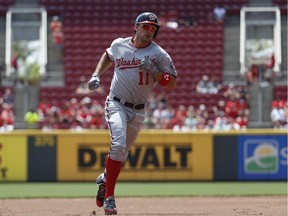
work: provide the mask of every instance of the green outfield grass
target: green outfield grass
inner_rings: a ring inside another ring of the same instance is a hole
[[[175,182],[141,183],[119,182],[116,187],[116,193],[118,197],[159,196],[253,196],[276,195],[287,195],[287,182]],[[9,198],[49,198],[80,197],[95,197],[96,187],[94,182],[84,183],[57,183],[59,182],[51,183],[2,183],[0,185],[0,199]]]

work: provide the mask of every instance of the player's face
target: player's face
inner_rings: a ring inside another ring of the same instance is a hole
[[[154,35],[157,30],[157,27],[153,25],[145,24],[139,24],[137,30],[138,28],[138,34],[140,37],[141,38],[145,40],[152,40]]]
[[[139,25],[146,31],[150,31],[154,33],[156,32],[157,28],[156,26],[147,24],[141,24],[143,25]]]

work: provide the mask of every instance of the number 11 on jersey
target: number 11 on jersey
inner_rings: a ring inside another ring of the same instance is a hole
[[[139,80],[138,84],[141,85],[148,85],[149,83],[149,79],[150,73],[141,71],[139,71]]]

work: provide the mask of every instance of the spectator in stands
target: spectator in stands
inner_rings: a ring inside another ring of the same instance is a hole
[[[248,116],[250,111],[249,102],[249,100],[248,100],[250,97],[249,92],[248,94],[246,86],[240,86],[237,88],[238,94],[239,109],[238,113],[239,117],[240,115],[244,115]]]
[[[92,101],[91,98],[87,97],[85,97],[80,101],[81,107],[81,108],[76,110],[76,119],[78,123],[79,123],[82,128],[89,128],[89,122],[91,119],[89,113],[90,115],[90,109]]]
[[[52,35],[53,43],[58,46],[61,47],[63,46],[64,35],[63,30],[63,25],[58,16],[54,16],[50,24],[50,29],[52,33]]]
[[[179,105],[175,112],[175,114],[172,120],[172,125],[174,126],[172,126],[174,130],[181,130],[181,129],[184,125],[185,120],[186,116],[186,111],[187,111],[185,106],[183,105]]]
[[[206,108],[205,104],[200,104],[198,108],[195,113],[196,118],[200,117],[206,119],[209,117],[208,112]]]
[[[184,125],[182,129],[182,131],[186,131],[195,130],[197,126],[197,121],[195,115],[195,111],[193,106],[189,106],[187,112],[186,111],[186,116],[184,121]]]
[[[47,99],[43,99],[39,102],[38,109],[38,113],[40,117],[39,127],[44,130],[55,129],[56,129],[59,127],[58,125],[60,108],[54,104],[50,103]],[[63,104],[66,104],[67,102],[68,101],[64,101]]]
[[[209,92],[208,91],[209,77],[207,75],[203,75],[201,79],[202,80],[199,80],[196,86],[196,91],[199,93],[205,94]]]
[[[212,109],[214,117],[219,116],[219,114],[221,111],[225,112],[225,106],[226,102],[223,100],[219,100],[217,104],[218,105],[213,106]]]
[[[81,110],[80,109],[76,109],[76,110],[71,109],[70,102],[68,101],[64,102],[66,103],[61,104],[60,108],[56,108],[56,106],[55,113],[58,117],[58,123],[62,126],[60,127],[69,128],[74,121],[75,119],[77,110]]]
[[[248,126],[248,121],[249,123],[248,119],[248,115],[245,113],[241,113],[241,115],[240,113],[236,119],[236,123],[239,125],[240,129],[246,129]]]
[[[55,33],[54,31],[53,34],[53,41],[56,46],[60,48],[63,48],[64,39],[64,35],[62,31],[60,29],[56,29]]]
[[[213,94],[217,94],[221,89],[222,88],[222,84],[217,81],[216,76],[212,76],[209,80],[209,81],[208,85],[209,93]]]
[[[249,92],[248,94],[247,87],[245,86],[239,86],[237,90],[238,92],[238,96],[239,94],[238,99],[240,100],[242,99],[248,102],[248,101],[250,97]]]
[[[10,123],[5,120],[1,119],[1,116],[0,119],[0,133],[12,131],[14,130],[14,125]]]
[[[206,108],[205,104],[200,104],[198,108],[199,109],[196,109],[195,113],[195,117],[197,121],[197,124],[196,129],[204,129],[209,116],[209,114]]]
[[[155,109],[152,115],[153,115],[153,121],[155,125],[155,129],[168,129],[169,124],[174,115],[174,113],[171,113],[171,109],[168,109],[164,103],[159,101],[157,109]]]
[[[202,118],[203,117],[198,117],[197,120],[197,124],[196,129],[199,130],[204,130],[206,127],[206,119]]]
[[[15,51],[12,56],[10,64],[11,66],[11,74],[12,72],[11,76],[13,77],[14,86],[21,87],[22,87],[23,83],[23,81],[20,81],[18,77],[18,71],[19,61],[19,57],[20,57],[18,52],[16,51]]]
[[[215,117],[214,122],[214,130],[226,130],[227,119],[224,111],[220,111]]]
[[[78,132],[83,130],[83,128],[80,122],[75,119],[71,124],[70,128],[69,129],[73,131],[78,131]]]
[[[186,117],[186,111],[187,111],[185,106],[183,105],[179,105],[176,111],[175,110],[175,114],[174,118],[178,119],[182,119]]]
[[[44,131],[50,131],[55,129],[59,129],[59,125],[57,120],[56,122],[57,118],[53,117],[52,117],[48,119],[47,119],[43,122],[41,122],[41,124],[40,129]]]
[[[0,133],[14,130],[14,125],[15,115],[13,110],[14,104],[14,96],[12,93],[11,89],[7,88],[6,88],[2,97],[0,97]]]
[[[232,97],[238,99],[239,97],[239,93],[237,89],[234,84],[235,83],[229,83],[228,88],[227,88],[225,92],[224,90],[223,96],[227,99],[225,100],[229,100],[231,96]]]
[[[38,128],[38,124],[40,121],[40,117],[37,111],[33,108],[32,108],[25,114],[24,119],[26,124],[26,128]]]
[[[99,106],[97,109],[90,109],[90,111],[86,118],[90,129],[103,129],[107,128],[105,126],[104,112],[104,108]]]
[[[242,120],[244,121],[248,121],[248,118],[250,111],[248,102],[242,99],[240,99],[239,101],[238,99],[238,104],[239,108],[237,117],[235,118],[238,118],[238,121]],[[243,123],[244,125],[244,122]]]
[[[219,4],[217,4],[213,10],[213,16],[214,20],[216,20],[218,22],[223,22],[226,18],[226,9],[223,5]]]
[[[282,108],[285,106],[285,101],[279,97],[276,97],[272,102],[272,107],[278,107],[278,106]]]
[[[206,130],[210,130],[214,129],[214,121],[212,119],[208,119],[208,120],[204,128]]]
[[[211,80],[207,75],[203,75],[201,79],[202,80],[199,80],[196,86],[196,90],[198,93],[205,94],[214,94],[218,93],[218,92],[221,87],[215,80]]]
[[[52,104],[50,108],[47,109],[47,116],[44,116],[47,118],[42,119],[44,120],[40,119],[44,122],[49,122],[51,126],[55,129],[58,129],[59,127],[59,119],[60,107],[56,104]]]
[[[226,101],[225,110],[225,112],[227,117],[230,118],[236,119],[238,115],[239,107],[239,103],[237,99],[234,95],[232,95],[229,97],[231,98]]]
[[[81,108],[81,105],[77,98],[71,98],[70,101],[67,101],[67,106],[68,104],[69,109],[73,110],[75,113],[76,110]]]
[[[282,122],[283,124],[285,120],[284,109],[279,106],[279,104],[272,104],[272,109],[270,115],[270,116],[273,126],[274,129],[280,129],[282,126]]]
[[[163,118],[161,120],[161,128],[164,129],[172,129],[172,123],[171,123],[175,115],[175,109],[173,108],[168,104],[167,103],[166,109],[164,113]]]
[[[14,125],[15,118],[15,114],[13,110],[13,106],[7,104],[3,104],[2,107],[2,109],[0,117],[5,124],[10,125]]]
[[[240,128],[240,126],[237,122],[235,118],[229,117],[228,116],[228,120],[226,126],[226,130],[239,130]]]
[[[59,16],[54,16],[53,15],[52,20],[50,23],[50,30],[53,32],[57,30],[58,29],[62,30],[63,29],[63,25],[59,18]]]
[[[2,97],[2,102],[0,99],[0,104],[3,103],[1,104],[6,104],[11,106],[14,107],[14,94],[13,94],[11,89],[10,88],[6,88],[3,96]]]
[[[41,121],[45,119],[44,118],[48,116],[49,110],[50,110],[52,106],[50,102],[49,103],[47,99],[43,99],[39,102],[38,109],[38,113],[41,119]]]
[[[158,110],[159,103],[161,107],[167,107],[167,101],[165,92],[162,91],[159,93],[154,92],[149,100],[148,108],[147,112],[147,116],[144,122],[145,122],[145,127],[151,129],[156,127],[156,122],[160,121],[159,120],[157,117],[156,119],[154,115],[153,117],[153,113],[157,108]]]
[[[248,86],[249,86],[253,85],[258,84],[259,80],[259,70],[258,65],[253,64],[246,73],[246,81]]]

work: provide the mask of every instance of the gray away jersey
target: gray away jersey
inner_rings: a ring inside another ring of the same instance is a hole
[[[135,48],[131,41],[132,37],[126,38],[119,38],[114,40],[111,45],[106,51],[110,58],[114,63],[114,71],[113,78],[111,82],[110,92],[116,96],[128,102],[136,104],[140,104],[148,102],[152,90],[156,82],[150,73],[145,72],[141,71],[140,66],[141,60],[148,59],[154,63],[159,71],[167,73],[177,77],[177,72],[171,59],[169,55],[165,50],[155,43],[153,42],[148,46],[144,48]]]

